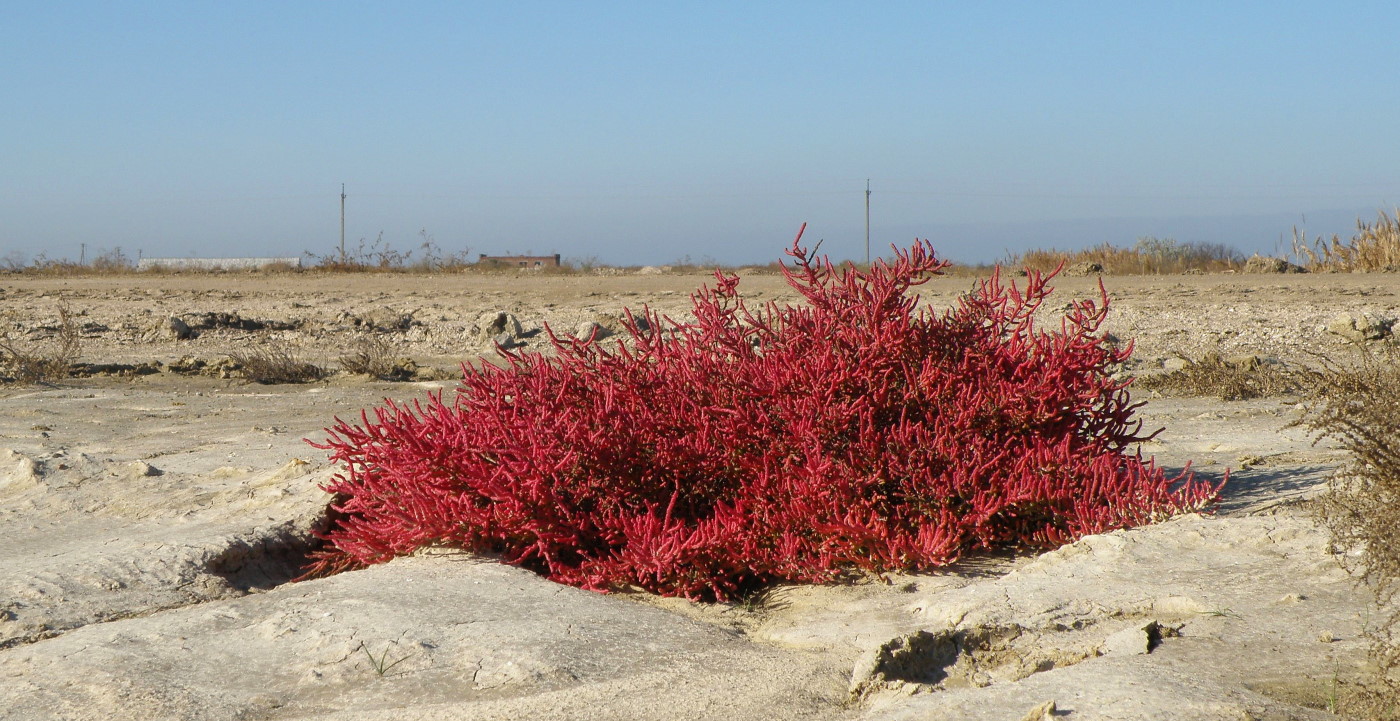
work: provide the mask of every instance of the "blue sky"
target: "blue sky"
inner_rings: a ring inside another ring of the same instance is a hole
[[[221,256],[325,254],[339,244],[340,183],[347,184],[347,244],[380,236],[403,251],[418,247],[425,229],[445,251],[553,253],[625,264],[655,264],[688,257],[740,264],[776,259],[800,224],[834,256],[863,258],[865,179],[872,184],[872,237],[876,250],[923,236],[954,261],[987,261],[1027,248],[1127,244],[1144,235],[1231,244],[1246,252],[1274,252],[1296,223],[1313,233],[1349,232],[1355,219],[1400,204],[1400,98],[1388,84],[1400,60],[1395,7],[1387,3],[1042,3],[680,3],[9,2],[0,17],[0,253],[72,257],[120,247],[129,254]]]

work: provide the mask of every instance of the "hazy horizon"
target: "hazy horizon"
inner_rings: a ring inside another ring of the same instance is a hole
[[[380,236],[397,250],[416,250],[425,231],[447,253],[553,253],[621,265],[663,264],[687,257],[740,265],[777,259],[801,224],[837,258],[864,257],[866,179],[870,179],[872,251],[926,237],[952,261],[986,263],[1029,248],[1129,245],[1142,235],[1230,245],[1246,254],[1286,252],[1294,225],[1314,236],[1344,235],[1400,200],[1392,122],[1400,100],[1377,90],[1374,71],[1400,59],[1382,21],[1394,11],[1381,3],[1282,7],[1267,3],[939,5],[901,2],[862,7],[831,3],[580,4],[544,2],[522,6],[448,3],[300,5],[73,2],[12,8],[0,33],[9,110],[0,122],[0,257],[78,258],[121,247],[129,256],[269,256],[331,253],[340,243],[340,184],[346,184],[346,245]]]
[[[973,223],[931,223],[912,226],[886,225],[872,231],[871,252],[874,257],[889,256],[891,245],[906,247],[917,238],[931,241],[939,257],[966,264],[994,263],[1030,249],[1072,250],[1105,244],[1128,248],[1143,237],[1168,238],[1185,243],[1214,243],[1234,249],[1245,255],[1292,256],[1294,228],[1312,241],[1335,234],[1347,239],[1354,231],[1358,220],[1371,223],[1380,211],[1323,210],[1305,214],[1093,218]],[[421,258],[423,241],[430,240],[441,255],[460,253],[473,260],[479,254],[560,254],[563,260],[621,266],[662,265],[686,262],[727,265],[763,264],[780,259],[803,223],[799,222],[784,233],[777,230],[771,238],[756,238],[748,252],[720,257],[701,244],[692,249],[678,245],[634,255],[603,255],[589,250],[604,243],[551,244],[540,240],[486,246],[439,236],[430,229],[405,230],[397,236],[376,232],[372,237],[346,237],[347,251],[352,255],[381,243],[383,247]],[[339,246],[338,209],[335,234],[315,244],[236,244],[228,246],[194,242],[110,243],[79,241],[71,247],[57,246],[30,253],[16,247],[5,259],[32,261],[41,253],[49,260],[92,259],[118,250],[133,260],[144,257],[315,257],[335,255]],[[821,242],[821,252],[837,259],[862,260],[865,252],[864,227],[848,228],[845,236],[827,233],[809,223],[802,239],[807,246]]]

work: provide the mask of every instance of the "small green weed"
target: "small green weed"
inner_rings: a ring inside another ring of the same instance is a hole
[[[391,647],[398,646],[396,641],[389,642],[378,657],[373,654],[366,643],[362,641],[359,647],[369,659],[371,667],[379,677],[384,677],[391,669],[410,658],[413,654],[408,654],[392,661],[388,660]]]

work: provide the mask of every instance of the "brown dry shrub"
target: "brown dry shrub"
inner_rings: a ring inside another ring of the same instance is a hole
[[[1267,362],[1253,355],[1227,359],[1213,352],[1195,360],[1179,356],[1188,362],[1184,368],[1157,375],[1140,377],[1135,383],[1135,388],[1191,396],[1213,396],[1225,401],[1235,401],[1295,393],[1301,390],[1298,372],[1283,364]]]
[[[319,380],[327,375],[326,370],[312,363],[302,360],[293,349],[284,343],[273,341],[267,341],[247,352],[230,354],[229,358],[236,364],[238,373],[246,380],[261,384],[301,383]]]
[[[1400,352],[1390,346],[1380,351],[1361,351],[1358,362],[1345,364],[1322,357],[1321,368],[1302,372],[1307,386],[1303,415],[1295,424],[1311,430],[1319,440],[1330,438],[1352,454],[1351,462],[1331,479],[1328,492],[1317,503],[1321,519],[1330,531],[1338,559],[1374,593],[1380,611],[1366,627],[1371,656],[1378,671],[1375,676],[1352,688],[1348,696],[1357,713],[1372,718],[1400,719],[1400,608],[1396,604],[1400,599]]]
[[[381,335],[367,334],[359,337],[351,348],[353,352],[338,359],[339,366],[345,372],[358,375],[366,375],[379,380],[394,381],[404,381],[413,377],[415,366],[394,356],[394,347]]]
[[[81,331],[66,303],[58,306],[58,323],[46,341],[30,340],[11,328],[0,331],[0,380],[26,384],[53,382],[67,377],[70,368],[80,355],[81,341]]]

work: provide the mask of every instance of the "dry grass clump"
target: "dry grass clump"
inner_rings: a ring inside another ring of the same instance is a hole
[[[426,229],[419,232],[422,242],[417,250],[400,251],[385,241],[382,231],[372,244],[361,238],[354,250],[341,249],[323,256],[307,253],[311,265],[315,270],[331,272],[458,272],[473,266],[469,256],[469,248],[455,253],[445,253]]]
[[[1157,375],[1141,377],[1135,383],[1135,388],[1191,396],[1213,396],[1225,401],[1245,400],[1300,392],[1300,379],[1296,371],[1280,363],[1268,362],[1254,355],[1225,358],[1216,353],[1211,353],[1195,360],[1180,356],[1187,364],[1180,369]]]
[[[327,375],[326,370],[314,364],[303,360],[286,344],[268,341],[261,344],[246,353],[230,354],[229,358],[237,365],[236,371],[246,380],[261,384],[302,383],[320,380]]]
[[[52,329],[52,336],[45,342],[34,341],[24,337],[11,328],[0,329],[0,380],[28,384],[50,382],[67,377],[70,367],[79,358],[81,343],[80,328],[66,305],[59,305],[58,310],[58,325]]]
[[[136,272],[136,263],[126,254],[120,246],[108,251],[102,252],[90,260],[73,261],[65,258],[59,259],[49,258],[43,252],[26,263],[21,253],[13,253],[0,262],[10,272],[49,276],[96,275],[122,275]]]
[[[251,272],[276,273],[297,273],[303,271],[299,265],[294,265],[285,261],[276,261],[278,262],[267,263],[260,266]]]
[[[372,334],[366,334],[358,338],[352,347],[353,352],[338,359],[339,367],[348,374],[366,375],[379,380],[394,381],[402,381],[410,379],[414,373],[414,367],[393,355],[395,348],[383,336]]]
[[[1400,208],[1393,217],[1381,210],[1375,223],[1368,224],[1358,218],[1356,234],[1348,241],[1344,242],[1335,233],[1329,241],[1319,237],[1310,245],[1305,234],[1294,228],[1293,243],[1295,254],[1304,261],[1309,270],[1316,272],[1391,272],[1400,271]]]
[[[1237,269],[1245,260],[1240,252],[1223,244],[1192,242],[1182,243],[1170,238],[1162,239],[1148,236],[1140,238],[1131,248],[1114,246],[1107,243],[1075,251],[1048,249],[1030,250],[1003,263],[1007,267],[1022,267],[1047,272],[1063,264],[1067,268],[1098,266],[1099,272],[1118,275],[1167,274],[1191,272],[1216,272]]]
[[[1354,712],[1369,718],[1400,719],[1400,582],[1400,353],[1389,347],[1378,353],[1365,352],[1358,363],[1348,366],[1324,358],[1322,369],[1305,372],[1308,389],[1302,418],[1296,423],[1315,433],[1319,439],[1331,438],[1352,454],[1351,463],[1331,480],[1329,491],[1319,503],[1323,521],[1330,531],[1336,551],[1357,551],[1337,556],[1375,595],[1381,613],[1366,628],[1378,673],[1348,694]]]

